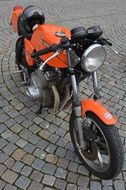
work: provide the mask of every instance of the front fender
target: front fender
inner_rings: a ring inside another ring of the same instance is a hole
[[[97,101],[92,99],[87,99],[89,100],[83,100],[81,101],[82,111],[82,117],[84,117],[85,113],[89,111],[94,113],[100,120],[101,118],[101,121],[107,125],[115,125],[117,123],[117,119],[105,108],[102,104]]]

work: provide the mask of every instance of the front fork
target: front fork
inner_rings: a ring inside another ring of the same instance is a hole
[[[79,148],[85,149],[84,136],[83,137],[82,121],[81,107],[81,103],[79,99],[78,90],[77,83],[74,71],[72,67],[70,56],[70,52],[71,50],[70,47],[67,51],[68,60],[70,73],[71,73],[71,81],[73,92],[73,109],[75,114],[77,127],[78,128],[78,132],[79,136],[80,146]]]
[[[80,143],[80,147],[79,148],[85,149],[86,147],[84,140],[84,136],[82,124],[83,123],[81,109],[81,104],[79,99],[77,83],[74,71],[72,67],[72,66],[70,58],[70,53],[71,49],[68,49],[67,52],[68,58],[69,68],[71,75],[71,80],[73,92],[73,107],[76,119],[76,122],[78,130],[79,139]],[[100,98],[101,98],[99,91],[98,82],[97,73],[96,71],[92,73],[93,82],[94,92],[94,99],[97,100]]]

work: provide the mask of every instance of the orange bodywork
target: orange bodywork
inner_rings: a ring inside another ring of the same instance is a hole
[[[35,30],[33,34],[30,42],[34,48],[34,50],[38,51],[42,49],[46,48],[51,45],[55,43],[55,44],[59,44],[61,38],[56,36],[56,32],[59,31],[60,31],[64,32],[67,37],[70,37],[70,30],[64,27],[60,26],[58,26],[50,24],[42,24],[44,25],[39,25],[37,29]],[[63,53],[54,58],[48,62],[48,66],[49,65],[53,67],[60,68],[66,68],[68,67],[67,60],[67,56],[65,50]],[[49,53],[39,57],[44,61],[50,57],[50,56],[54,54],[55,53]]]
[[[18,17],[22,14],[23,10],[23,7],[19,6],[17,6],[13,8],[13,12],[11,18],[11,22],[10,22],[12,26],[13,31],[16,32],[19,30],[17,29],[18,23]]]
[[[101,104],[99,102],[92,99],[88,99],[90,100],[82,100],[82,117],[84,117],[85,113],[89,111],[93,112],[96,116],[98,116],[99,119],[101,119],[101,121],[107,125],[115,125],[117,123],[117,119],[113,116],[111,115],[113,114],[109,113],[107,109]]]
[[[34,64],[34,60],[31,56],[31,55],[34,51],[38,51],[48,47],[49,46],[55,43],[55,44],[59,44],[61,39],[60,37],[56,36],[56,32],[62,31],[63,32],[64,32],[67,37],[70,38],[71,34],[70,30],[69,29],[64,27],[51,24],[42,24],[44,25],[39,25],[33,32],[31,39],[29,40],[25,38],[24,42],[25,50],[25,57],[27,62],[29,66],[33,66]],[[58,68],[66,68],[68,67],[67,60],[67,55],[65,51],[62,52],[62,53],[48,62],[48,65]],[[23,7],[19,6],[15,7],[14,7],[12,15],[11,20],[12,27],[15,32],[17,32],[18,18],[22,13],[23,11]],[[47,54],[39,57],[44,61],[54,54],[55,53],[51,53]]]

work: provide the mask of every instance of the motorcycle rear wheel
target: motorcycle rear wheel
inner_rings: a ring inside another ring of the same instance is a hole
[[[97,177],[99,178],[106,179],[111,179],[117,176],[120,172],[123,166],[124,156],[123,147],[121,141],[121,139],[115,127],[116,126],[108,126],[101,121],[94,113],[90,112],[86,113],[86,115],[85,119],[83,123],[83,128],[86,124],[87,120],[89,120],[90,121],[89,126],[92,131],[96,136],[97,134],[97,138],[89,143],[88,143],[88,149],[84,150],[78,146],[80,146],[78,136],[78,131],[76,125],[76,121],[75,117],[74,112],[71,114],[70,121],[70,133],[72,142],[74,146],[74,148],[80,159],[86,168],[93,174]],[[86,145],[87,145],[87,144],[85,141]]]

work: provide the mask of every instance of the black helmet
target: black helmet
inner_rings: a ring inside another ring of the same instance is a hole
[[[45,22],[45,17],[42,11],[39,7],[32,5],[30,6],[29,6],[26,8],[24,10],[22,14],[22,19],[24,27],[24,29],[28,32],[32,32],[32,29],[35,24],[44,24]]]

